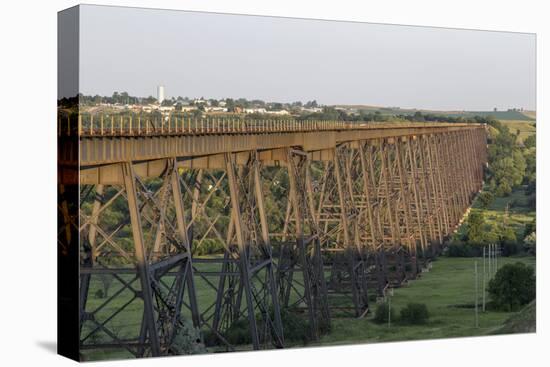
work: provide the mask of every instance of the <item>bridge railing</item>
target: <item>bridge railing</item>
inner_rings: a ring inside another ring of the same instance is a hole
[[[154,117],[145,115],[105,114],[87,114],[58,116],[58,135],[98,136],[149,136],[182,135],[227,134],[268,133],[302,132],[315,131],[334,131],[352,129],[373,129],[403,127],[457,126],[459,124],[424,122],[400,122],[348,121],[326,120],[267,119],[250,119],[226,117],[208,117],[198,118],[190,116],[173,115]]]

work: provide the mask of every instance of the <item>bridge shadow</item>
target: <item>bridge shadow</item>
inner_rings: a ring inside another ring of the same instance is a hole
[[[56,354],[57,354],[57,343],[58,342],[49,340],[47,341],[41,340],[43,341],[37,341],[36,344],[43,349],[51,353]]]

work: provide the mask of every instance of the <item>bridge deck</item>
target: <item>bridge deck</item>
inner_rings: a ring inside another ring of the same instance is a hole
[[[314,160],[332,159],[331,150],[341,143],[366,140],[395,138],[485,128],[480,124],[436,123],[371,123],[332,121],[267,121],[253,123],[240,121],[183,121],[152,125],[156,128],[147,128],[140,123],[124,120],[116,124],[111,119],[111,125],[90,121],[85,125],[79,119],[78,128],[79,139],[70,135],[71,128],[59,129],[60,136],[69,137],[59,152],[59,163],[69,165],[74,164],[75,151],[78,152],[78,161],[81,181],[99,182],[101,176],[112,176],[111,170],[118,170],[117,163],[126,162],[133,162],[141,172],[145,172],[145,176],[154,176],[165,168],[165,159],[176,158],[180,166],[214,168],[221,163],[220,154],[259,151],[263,160],[277,162],[277,149],[294,147],[311,153]]]

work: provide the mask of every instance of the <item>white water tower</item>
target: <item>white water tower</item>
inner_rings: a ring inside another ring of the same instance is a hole
[[[165,98],[165,92],[164,87],[163,85],[159,85],[158,87],[157,85],[157,99],[159,104],[161,104]]]

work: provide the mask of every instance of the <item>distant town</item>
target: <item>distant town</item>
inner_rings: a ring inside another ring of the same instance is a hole
[[[535,120],[535,112],[516,107],[500,110],[494,108],[490,111],[435,111],[412,108],[386,107],[366,105],[323,105],[314,100],[304,102],[300,101],[288,102],[269,102],[258,99],[235,98],[224,98],[220,99],[200,97],[166,97],[165,86],[158,86],[156,96],[140,97],[132,96],[125,92],[115,91],[111,96],[89,95],[79,94],[78,103],[80,111],[86,113],[116,113],[120,112],[135,113],[152,113],[166,116],[175,113],[189,114],[198,116],[207,115],[240,115],[249,118],[287,118],[341,120],[354,121],[385,121],[389,120],[428,121],[474,122],[476,117],[492,115],[497,118],[520,120],[529,119]]]

